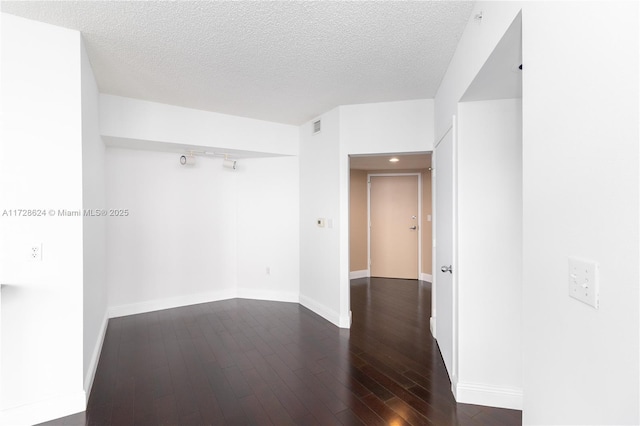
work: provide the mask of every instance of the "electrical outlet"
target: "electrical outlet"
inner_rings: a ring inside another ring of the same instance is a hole
[[[30,247],[29,256],[29,260],[34,261],[42,261],[42,243],[38,243],[40,244],[32,244]]]
[[[569,296],[581,301],[586,304],[598,309],[599,305],[599,276],[598,265],[596,262],[570,257],[569,260]]]
[[[271,274],[271,269],[268,265],[266,268],[266,274],[269,275]]]

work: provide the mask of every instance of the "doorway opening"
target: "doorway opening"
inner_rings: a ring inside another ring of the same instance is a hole
[[[350,200],[349,204],[350,236],[350,279],[373,277],[372,272],[388,278],[413,278],[431,283],[432,271],[432,212],[431,153],[412,153],[410,154],[383,154],[356,156],[350,156]],[[394,252],[399,250],[398,244],[416,245],[416,247],[400,247],[401,251],[412,257],[407,264],[415,265],[415,273],[409,274],[400,272],[403,268]],[[415,206],[407,207],[404,211],[398,204],[401,200],[398,195],[401,188],[409,192],[415,192]],[[387,226],[390,219],[398,214],[402,216],[394,231],[393,225]],[[373,189],[373,213],[371,209],[371,180],[378,189]],[[404,240],[395,238],[397,233],[409,237]],[[372,218],[377,220],[376,227],[372,232]],[[415,190],[410,186],[415,184]]]

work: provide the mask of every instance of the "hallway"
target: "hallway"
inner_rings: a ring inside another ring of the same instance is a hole
[[[521,424],[521,412],[517,411],[463,404],[456,404],[450,390],[451,386],[435,340],[431,336],[429,325],[431,306],[431,284],[421,281],[378,278],[351,280],[351,305],[353,318],[350,345],[354,367],[365,371],[393,395],[371,393],[381,398],[392,411],[385,409],[387,423],[393,423],[399,415],[412,424],[463,425],[512,425]]]

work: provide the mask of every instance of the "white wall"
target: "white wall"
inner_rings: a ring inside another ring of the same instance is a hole
[[[523,33],[523,390],[524,399],[523,420],[525,424],[639,424],[639,351],[638,284],[639,280],[638,195],[638,7],[637,3],[587,2],[477,2],[471,16],[483,10],[482,22],[469,22],[436,97],[436,138],[444,133],[459,100],[501,37],[522,7]],[[597,311],[568,297],[568,257],[574,255],[597,261],[600,265],[601,307]],[[485,307],[488,312],[505,308],[492,304]],[[483,337],[490,336],[493,330],[485,330]]]
[[[300,303],[337,325],[344,327],[349,327],[348,313],[341,309],[340,276],[340,249],[339,230],[341,225],[339,221],[340,209],[340,170],[339,166],[340,142],[340,109],[336,108],[322,115],[322,132],[312,135],[312,121],[300,127],[300,152],[299,156],[300,178]],[[317,218],[325,218],[326,225],[323,229],[316,225]],[[328,227],[331,220],[332,226]]]
[[[31,424],[84,410],[85,396],[83,389],[83,223],[81,217],[0,217],[2,240],[1,255],[3,292],[1,312],[2,318],[2,348],[0,424]],[[81,75],[80,36],[77,32],[2,14],[2,92],[1,96],[3,120],[0,149],[0,189],[2,209],[82,209],[82,190]],[[31,244],[43,244],[43,262],[28,262]]]
[[[524,291],[524,420],[527,424],[640,424],[639,319],[639,203],[638,60],[638,3],[593,2],[528,4],[523,12],[523,89]],[[600,309],[596,310],[568,297],[568,256],[576,256],[597,261],[600,266]]]
[[[347,154],[356,154],[418,152],[431,151],[433,147],[433,128],[434,102],[431,98],[416,100],[340,106],[340,136],[342,145],[346,147]]]
[[[458,265],[458,322],[459,350],[456,398],[460,402],[522,409],[522,137],[522,107],[520,99],[460,103],[458,109]]]
[[[106,174],[107,178],[107,203],[110,209],[125,209],[130,213],[125,217],[108,217],[108,230],[107,245],[109,301],[111,317],[181,305],[235,297],[237,252],[237,176],[233,170],[223,168],[221,158],[198,158],[196,165],[190,167],[180,166],[178,154],[117,148],[107,148]]]
[[[239,162],[237,173],[237,274],[238,297],[299,302],[300,268],[300,217],[299,170],[297,157],[270,158],[246,159]]]
[[[106,243],[106,217],[102,216],[90,217],[83,217],[83,297],[84,301],[83,364],[84,387],[87,397],[89,396],[107,323]],[[99,134],[98,89],[83,42],[81,52],[82,108],[82,174],[83,188],[82,193],[83,209],[87,210],[106,209],[105,179],[105,148]]]
[[[198,146],[270,153],[284,155],[296,155],[298,151],[298,130],[296,126],[282,124],[169,105],[110,95],[100,94],[100,115],[101,135],[110,137],[175,143]]]

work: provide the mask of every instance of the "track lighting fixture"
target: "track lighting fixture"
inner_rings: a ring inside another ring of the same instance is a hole
[[[226,157],[223,161],[223,167],[235,170],[237,166],[237,161],[235,160],[231,160],[227,158]]]
[[[191,152],[186,155],[182,155],[179,160],[181,165],[185,166],[186,165],[195,165],[196,160],[195,157],[192,152]]]
[[[188,153],[184,154],[179,157],[180,164],[184,166],[188,166],[195,165],[196,161],[196,155],[206,156],[213,157],[224,157],[223,162],[223,167],[228,169],[237,170],[237,160],[233,160],[229,158],[229,154],[224,154],[212,152],[202,151],[203,152],[195,151],[189,151]]]

